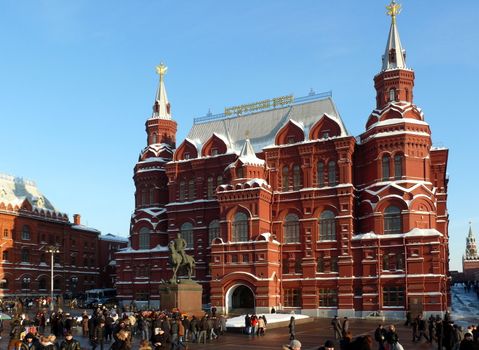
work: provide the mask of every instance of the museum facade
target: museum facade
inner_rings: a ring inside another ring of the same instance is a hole
[[[131,218],[130,247],[116,254],[118,295],[125,302],[147,300],[151,306],[161,306],[158,290],[160,284],[171,277],[168,243],[180,233],[187,243],[186,252],[196,259],[195,279],[203,285],[203,302],[212,304],[221,312],[230,313],[236,310],[255,310],[260,313],[274,308],[330,318],[334,314],[360,317],[379,313],[388,317],[403,316],[406,310],[419,310],[429,313],[443,313],[450,303],[448,268],[447,149],[433,147],[430,128],[421,109],[414,102],[414,71],[407,66],[396,23],[398,5],[393,2],[389,8],[392,21],[380,72],[375,77],[376,107],[366,121],[364,132],[357,137],[349,134],[330,93],[314,94],[299,98],[286,96],[225,109],[225,113],[197,118],[186,139],[176,145],[177,123],[173,120],[164,82],[166,66],[157,67],[160,79],[151,117],[146,122],[147,145],[141,152],[134,169],[135,195],[135,210]]]

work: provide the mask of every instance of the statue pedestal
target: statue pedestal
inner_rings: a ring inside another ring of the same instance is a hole
[[[166,283],[159,286],[160,304],[160,310],[170,310],[177,308],[181,313],[185,313],[197,315],[202,315],[202,286],[196,282],[190,281],[177,284]]]

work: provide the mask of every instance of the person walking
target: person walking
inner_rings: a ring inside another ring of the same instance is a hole
[[[105,335],[106,333],[105,324],[105,320],[101,319],[96,327],[95,326],[94,333],[92,339],[92,350],[96,350],[96,349],[98,345],[100,346],[100,350],[104,350]]]
[[[340,322],[337,315],[332,319],[331,324],[333,328],[334,334],[335,339],[337,340],[341,339],[342,335],[342,330]]]
[[[387,332],[384,328],[382,324],[379,324],[375,331],[375,333],[374,337],[376,341],[378,344],[378,350],[385,350],[385,344]]]
[[[349,321],[347,317],[344,317],[342,327],[342,336],[345,337],[349,332]]]
[[[290,321],[288,326],[289,330],[289,338],[290,340],[294,340],[295,338],[296,328],[295,321],[295,317],[293,316],[291,316]]]
[[[61,342],[59,350],[81,350],[80,344],[78,340],[74,339],[72,333],[70,332],[66,332],[65,337],[65,339]]]

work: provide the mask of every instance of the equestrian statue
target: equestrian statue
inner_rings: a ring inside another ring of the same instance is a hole
[[[177,282],[177,274],[180,269],[185,267],[188,275],[188,280],[191,280],[192,275],[195,268],[195,261],[193,257],[185,253],[185,249],[187,244],[185,240],[181,237],[181,233],[178,233],[176,238],[169,243],[168,246],[170,253],[169,259],[173,270],[173,275],[169,283],[176,284]]]

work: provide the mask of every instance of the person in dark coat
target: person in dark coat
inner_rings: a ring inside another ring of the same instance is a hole
[[[155,328],[154,331],[154,333],[151,338],[151,343],[153,344],[154,348],[154,350],[158,350],[166,347],[166,343],[165,338],[166,340],[165,333],[161,328]]]
[[[289,330],[290,337],[289,338],[290,340],[294,340],[295,338],[296,329],[295,322],[295,317],[293,316],[291,316],[290,321],[288,326]]]
[[[429,341],[431,344],[435,336],[434,332],[435,328],[435,319],[433,315],[431,315],[428,320],[428,327]]]
[[[479,350],[479,343],[475,342],[473,338],[473,334],[469,332],[466,332],[464,336],[464,339],[460,342],[459,349],[460,350]]]
[[[347,317],[344,317],[342,327],[342,334],[343,338],[347,333],[348,335],[349,329],[349,321]]]
[[[251,318],[249,314],[246,314],[245,319],[245,334],[250,334],[251,332]]]
[[[418,315],[417,320],[417,326],[418,334],[416,338],[416,341],[420,341],[423,336],[426,340],[426,341],[430,341],[429,340],[426,334],[426,323],[422,316],[423,315]]]
[[[73,335],[69,332],[68,331],[65,335],[65,338],[60,345],[60,350],[81,350],[80,344],[77,340],[73,338]]]
[[[386,341],[390,348],[393,347],[395,347],[398,342],[399,338],[396,332],[395,327],[394,325],[390,325],[386,335]]]
[[[384,328],[382,324],[379,324],[375,331],[375,333],[374,338],[378,344],[378,349],[380,350],[384,350],[385,348],[384,344],[385,344],[387,332]]]
[[[102,318],[97,326],[96,326],[92,340],[92,350],[96,350],[96,349],[99,344],[101,350],[105,349],[104,348],[105,337],[106,333],[105,322]]]
[[[339,320],[337,315],[332,319],[331,324],[332,326],[334,331],[334,335],[336,340],[341,339],[342,334],[342,330],[340,320]]]

